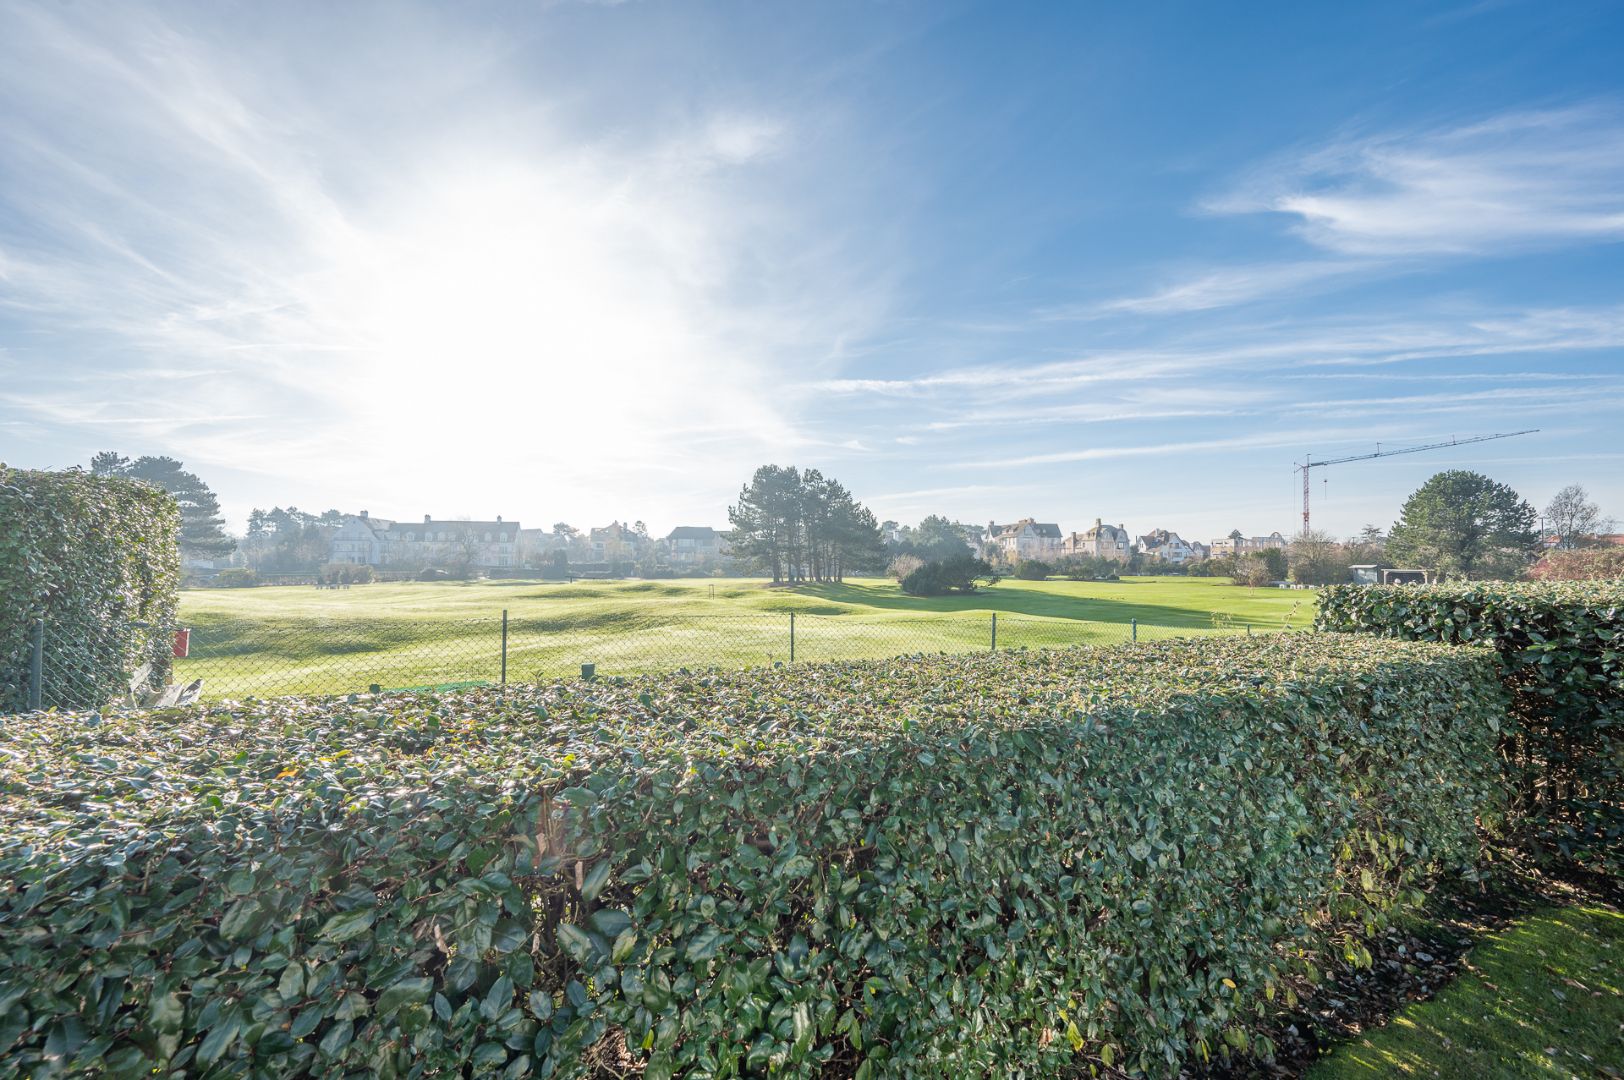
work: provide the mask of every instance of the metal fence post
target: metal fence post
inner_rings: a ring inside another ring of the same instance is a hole
[[[42,708],[43,684],[44,618],[35,620],[33,625],[29,667],[29,682],[27,694],[29,711],[38,711]]]
[[[503,609],[501,627],[501,666],[500,685],[505,687],[507,678],[508,641],[509,633],[509,614],[508,609]]]
[[[997,616],[995,611],[991,616],[991,652],[997,652]]]
[[[795,660],[796,634],[796,617],[794,612],[789,613],[789,662],[793,664]]]
[[[1248,637],[1252,636],[1252,628],[1251,624],[1246,624],[1246,633]]]
[[[1137,642],[1137,618],[1130,619],[1131,629],[1131,639],[1133,642]]]

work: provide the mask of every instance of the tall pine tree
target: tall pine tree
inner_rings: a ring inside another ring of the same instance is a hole
[[[175,498],[181,513],[180,549],[184,557],[203,559],[222,558],[236,550],[236,541],[226,534],[217,498],[209,487],[196,475],[184,469],[182,462],[166,456],[144,456],[131,460],[111,451],[104,451],[92,457],[91,470],[95,475],[116,476],[142,481],[166,491]]]
[[[872,513],[855,500],[843,485],[813,469],[803,473],[796,468],[770,465],[759,468],[729,511],[732,553],[771,573],[774,583],[795,583],[800,581],[839,582],[848,571],[872,563],[883,550],[881,531]]]

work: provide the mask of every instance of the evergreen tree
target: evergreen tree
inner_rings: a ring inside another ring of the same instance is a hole
[[[733,555],[771,573],[774,583],[793,583],[808,579],[819,582],[840,582],[849,570],[874,566],[883,554],[881,530],[871,511],[857,502],[843,485],[817,471],[771,465],[760,467],[741,490],[737,504],[729,508]]]
[[[1537,548],[1536,511],[1511,488],[1479,473],[1453,469],[1433,476],[1405,501],[1400,520],[1390,530],[1386,546],[1386,561],[1397,566],[1409,565],[1432,569],[1447,577],[1476,578],[1513,577],[1524,569]]]
[[[209,487],[195,474],[185,470],[181,461],[165,456],[144,456],[131,460],[111,451],[104,451],[92,457],[91,470],[95,475],[118,476],[141,481],[165,490],[175,498],[181,513],[180,549],[184,557],[208,559],[221,558],[236,550],[236,541],[226,534],[217,498]]]

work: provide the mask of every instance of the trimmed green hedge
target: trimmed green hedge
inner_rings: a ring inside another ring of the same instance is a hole
[[[1517,723],[1504,740],[1503,754],[1518,795],[1516,811],[1533,840],[1583,864],[1624,873],[1624,584],[1585,582],[1508,583],[1466,582],[1429,586],[1338,586],[1321,592],[1317,627],[1334,631],[1360,631],[1413,640],[1492,644],[1504,658]]]
[[[130,673],[150,660],[158,677],[168,673],[173,652],[170,634],[177,602],[179,513],[174,498],[158,488],[123,479],[98,477],[78,471],[52,472],[17,470],[0,464],[0,635],[0,715],[27,708],[26,688],[33,621],[45,618],[49,652],[44,706],[95,709],[127,689]]]
[[[1477,816],[1492,810],[1500,782],[1492,748],[1505,702],[1493,653],[1329,635],[1279,635],[1061,651],[925,658],[433,695],[195,707],[96,720],[52,715],[0,735],[0,1073],[195,1071],[237,1075],[588,1075],[608,1065],[646,1062],[645,1076],[1048,1076],[1091,1064],[1165,1075],[1187,1056],[1270,1049],[1246,1025],[1329,952],[1369,964],[1359,939],[1437,872],[1475,860]]]

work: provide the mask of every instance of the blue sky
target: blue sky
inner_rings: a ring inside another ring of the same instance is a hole
[[[0,2],[0,460],[62,468],[105,448],[180,456],[217,488],[236,529],[253,504],[554,522],[716,523],[755,464],[815,465],[845,481],[884,518],[1112,520],[1199,538],[1297,527],[1296,460],[1521,428],[1542,430],[1515,440],[1330,468],[1315,480],[1315,524],[1342,533],[1393,520],[1405,495],[1437,469],[1479,467],[1541,505],[1564,483],[1582,483],[1616,516],[1624,504],[1624,7],[1581,3],[1294,5],[867,4],[101,5]]]

